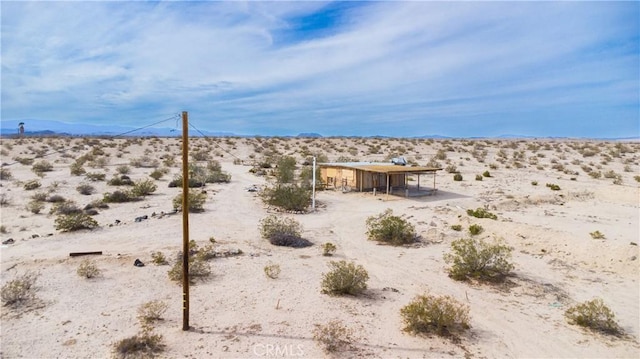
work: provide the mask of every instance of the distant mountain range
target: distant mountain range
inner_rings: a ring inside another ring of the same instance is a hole
[[[30,136],[107,136],[112,137],[116,136],[131,137],[177,137],[182,135],[181,131],[174,128],[160,128],[150,127],[139,130],[133,127],[110,125],[76,124],[65,123],[59,121],[30,119],[21,121],[14,120],[0,121],[0,136],[15,136],[19,133],[18,126],[20,122],[25,122],[25,135]],[[213,137],[292,137],[321,138],[325,136],[317,133],[301,133],[296,136],[274,136],[252,135],[239,135],[229,132],[196,131],[190,128],[189,133],[190,137],[208,136]],[[554,137],[550,136],[544,137],[509,134],[497,136],[457,137],[437,135],[430,135],[414,136],[410,138],[431,139],[453,139],[457,138],[480,139],[496,138],[501,139],[527,139],[544,138],[567,139],[569,137]],[[353,136],[346,135],[332,137],[357,138],[393,138],[393,136],[378,135],[374,136]],[[596,139],[609,140],[640,141],[640,137],[626,137],[622,138],[598,138]]]

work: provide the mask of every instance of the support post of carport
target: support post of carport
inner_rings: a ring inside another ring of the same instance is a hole
[[[387,201],[389,197],[390,183],[390,176],[388,172],[386,175],[386,186],[387,184],[386,193],[386,199]]]

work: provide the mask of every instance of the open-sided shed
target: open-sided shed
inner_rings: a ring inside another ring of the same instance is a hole
[[[436,172],[443,169],[427,167],[395,165],[391,163],[351,162],[341,163],[320,163],[322,180],[328,188],[342,189],[344,191],[357,191],[361,192],[372,191],[383,191],[387,194],[397,194],[407,196],[415,196],[431,194],[436,190]],[[432,176],[433,187],[421,185],[421,176]],[[415,184],[411,183],[410,178],[415,179]]]

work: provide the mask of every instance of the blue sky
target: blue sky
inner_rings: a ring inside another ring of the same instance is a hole
[[[1,1],[2,121],[38,119],[66,122],[129,126],[143,125],[184,110],[189,111],[190,120],[198,129],[247,135],[294,135],[305,131],[326,135],[382,135],[402,137],[434,134],[458,137],[511,135],[593,137],[640,137],[640,2],[162,2],[15,2]]]

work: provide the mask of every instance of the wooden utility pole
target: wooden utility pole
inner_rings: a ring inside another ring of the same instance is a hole
[[[189,177],[188,154],[189,143],[188,142],[188,115],[186,111],[182,111],[182,123],[183,127],[182,132],[182,171],[183,181],[182,186],[183,194],[182,203],[183,225],[183,325],[182,330],[185,331],[189,330],[189,244],[189,198],[188,194],[189,188]]]

